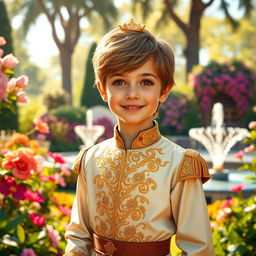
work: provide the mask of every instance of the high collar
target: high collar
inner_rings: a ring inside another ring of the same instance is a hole
[[[148,129],[141,131],[135,138],[132,143],[131,148],[132,149],[140,149],[151,145],[155,143],[160,139],[161,135],[159,131],[157,122],[155,120],[154,122],[154,126]],[[118,130],[118,126],[116,125],[114,129],[114,135],[115,143],[118,148],[125,149],[125,144]]]

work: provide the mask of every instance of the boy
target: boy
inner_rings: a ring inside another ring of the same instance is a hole
[[[105,255],[124,256],[166,256],[170,252],[170,237],[176,233],[176,242],[184,255],[195,256],[213,256],[213,249],[209,221],[202,184],[210,178],[206,164],[197,151],[184,149],[161,136],[155,118],[160,104],[165,101],[174,83],[174,58],[172,49],[167,42],[156,38],[142,26],[135,23],[131,20],[130,24],[125,24],[107,34],[98,46],[93,59],[97,86],[103,100],[107,102],[111,111],[115,114],[117,121],[113,138],[81,151],[78,156],[73,169],[78,175],[76,195],[72,211],[71,221],[67,228],[66,234],[67,244],[65,256]]]

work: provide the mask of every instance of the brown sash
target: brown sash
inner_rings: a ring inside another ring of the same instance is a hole
[[[119,241],[106,238],[93,234],[93,247],[95,251],[103,256],[141,256],[145,255],[150,256],[165,256],[169,254],[170,252],[170,238],[166,240],[162,241],[150,242],[133,242]]]

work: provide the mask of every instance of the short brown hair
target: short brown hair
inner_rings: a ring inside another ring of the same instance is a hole
[[[174,75],[175,63],[173,51],[170,45],[165,40],[157,38],[151,34],[148,30],[140,31],[122,31],[119,29],[114,29],[106,34],[98,45],[94,54],[93,61],[94,68],[96,79],[96,83],[99,82],[104,86],[108,75],[118,72],[130,72],[142,66],[149,58],[153,57],[155,65],[156,71],[162,83],[162,91],[168,86],[174,86]]]

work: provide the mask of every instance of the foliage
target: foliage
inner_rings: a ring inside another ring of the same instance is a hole
[[[2,141],[0,160],[0,169],[1,173],[0,180],[0,203],[1,201],[0,218],[1,222],[0,229],[0,249],[1,255],[20,255],[24,250],[28,248],[32,249],[36,255],[59,255],[63,252],[65,247],[64,236],[65,227],[63,221],[70,214],[70,210],[64,205],[59,204],[53,196],[53,194],[59,184],[65,186],[63,175],[71,174],[65,168],[59,157],[55,155],[51,156],[53,163],[51,167],[45,167],[43,157],[39,155],[35,146],[35,142],[31,141],[26,135],[20,134],[14,134],[8,141]]]
[[[248,110],[250,106],[250,100],[252,100],[255,95],[256,73],[249,68],[241,62],[237,61],[233,61],[220,64],[222,63],[212,62],[204,67],[197,66],[191,75],[191,83],[194,88],[197,99],[200,105],[201,111],[205,114],[209,113],[213,103],[213,97],[220,93],[226,94],[231,97],[234,101],[236,105],[238,112],[239,116],[245,115]]]
[[[51,111],[50,110],[49,116],[55,116],[59,118],[65,118],[68,122],[73,123],[81,123],[85,122],[86,110],[86,108],[84,107],[77,107],[67,106],[63,106],[61,107],[60,107]]]
[[[50,132],[45,138],[51,142],[50,150],[59,152],[78,151],[81,144],[82,144],[80,140],[76,135],[74,131],[74,128],[76,125],[85,123],[85,119],[86,109],[83,107],[78,107],[64,106],[53,110],[46,114],[42,117],[45,122],[49,124]]]
[[[256,246],[255,242],[256,232],[256,196],[255,192],[251,197],[245,199],[241,190],[247,185],[243,184],[231,189],[232,192],[237,191],[239,195],[229,200],[215,202],[213,205],[209,206],[209,210],[213,231],[213,237],[216,256],[248,256],[246,255],[255,256],[256,254]],[[246,152],[254,156],[251,163],[243,165],[240,169],[246,169],[251,171],[256,174],[256,121],[254,121],[249,124],[249,128],[251,129],[250,134],[246,142],[248,145],[244,150],[235,155],[241,159]],[[256,181],[256,177],[255,175],[247,178]]]
[[[41,115],[46,112],[46,109],[43,104],[41,96],[33,96],[31,95],[29,96],[30,102],[29,104],[24,104],[21,106],[19,106],[19,131],[23,133],[26,133],[30,131],[31,129],[31,125],[34,118]]]
[[[97,46],[98,45],[94,42],[93,42],[89,50],[86,63],[85,76],[85,77],[81,98],[81,105],[85,106],[88,108],[92,107],[96,105],[102,105],[106,106],[106,103],[102,100],[98,91],[96,87],[94,86],[95,82],[95,78],[93,66],[92,61],[93,55]]]
[[[242,61],[246,63],[250,67],[255,70],[256,66],[255,33],[256,35],[256,12],[254,11],[251,18],[247,19],[242,18],[238,21],[240,22],[239,28],[236,33],[232,33],[232,30],[225,21],[226,20],[205,16],[202,25],[202,47],[207,50],[207,54],[209,59],[218,61],[228,59],[234,59]],[[212,29],[209,32],[209,27]]]
[[[69,216],[71,210],[64,205],[60,205],[53,196],[54,192],[59,184],[64,187],[66,185],[63,176],[69,176],[70,172],[64,167],[65,161],[58,153],[49,153],[48,157],[51,164],[46,165],[45,160],[39,153],[40,149],[38,141],[32,140],[27,135],[19,133],[15,133],[8,137],[1,137],[0,146],[0,249],[1,255],[31,255],[35,256],[46,255],[62,255],[65,248],[64,234],[65,230],[65,220],[67,215]],[[38,117],[32,121],[34,126],[30,133],[37,131],[43,133],[49,133],[49,126]]]
[[[160,110],[160,124],[162,132],[172,135],[177,134],[186,134],[190,128],[198,126],[200,122],[198,112],[195,105],[193,101],[189,100],[189,98],[183,94],[175,92],[177,93],[171,93],[166,101],[161,105]]]
[[[68,100],[69,96],[66,92],[62,91],[52,91],[54,92],[49,92],[45,93],[43,97],[43,101],[46,106],[48,111],[50,111],[54,109],[58,108],[62,106],[68,105]]]

